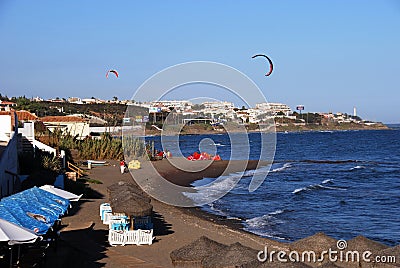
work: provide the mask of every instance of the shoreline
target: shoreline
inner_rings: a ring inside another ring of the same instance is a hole
[[[89,184],[90,194],[85,196],[73,209],[72,213],[61,220],[64,227],[60,232],[63,248],[57,252],[71,252],[65,253],[60,257],[60,253],[55,253],[49,258],[48,267],[54,267],[67,263],[71,266],[76,265],[87,267],[174,267],[170,258],[170,252],[186,245],[203,236],[224,244],[232,244],[237,242],[257,250],[262,250],[266,244],[271,248],[279,250],[288,250],[288,245],[277,241],[261,237],[243,230],[239,221],[225,219],[208,213],[198,208],[181,208],[166,204],[152,198],[154,231],[155,240],[151,246],[137,246],[133,245],[112,247],[107,243],[108,227],[100,222],[99,207],[101,203],[108,202],[107,187],[119,181],[135,183],[130,173],[121,174],[119,168],[119,161],[109,160],[110,166],[95,167],[89,171],[89,178],[102,182],[102,184]],[[156,164],[164,173],[172,172],[171,178],[179,178],[179,171],[173,172],[173,167],[164,160],[143,163],[142,168],[132,171],[137,175],[147,177],[152,175],[147,169],[148,164]],[[208,172],[209,177],[218,175],[225,166],[227,161],[216,161]],[[192,173],[190,178],[181,182],[187,183],[203,178],[200,174]],[[77,260],[69,258],[70,255],[74,255]],[[258,163],[254,161],[249,167]],[[258,256],[254,256],[255,261]],[[129,261],[129,266],[125,263]]]
[[[48,263],[47,267],[56,267],[68,264],[68,267],[78,265],[82,267],[174,267],[171,261],[170,253],[175,250],[187,245],[202,236],[206,236],[215,241],[228,245],[238,242],[257,251],[262,250],[267,246],[270,250],[282,250],[286,252],[293,250],[294,243],[288,241],[282,242],[269,238],[262,237],[244,230],[241,221],[233,219],[229,219],[206,212],[199,207],[183,208],[166,204],[152,198],[154,231],[155,240],[151,246],[137,246],[133,245],[112,247],[107,243],[108,226],[102,224],[99,215],[99,205],[108,201],[107,187],[119,181],[135,182],[130,173],[120,174],[118,161],[110,160],[110,166],[95,167],[89,171],[89,177],[102,182],[102,184],[90,184],[89,187],[94,194],[85,196],[78,204],[74,206],[71,215],[63,218],[61,223],[67,227],[61,230],[62,248],[53,254]],[[192,173],[188,179],[179,179],[182,174],[187,174],[183,170],[179,171],[165,160],[143,163],[142,168],[131,172],[139,176],[151,176],[147,168],[154,164],[158,170],[170,174],[171,178],[183,184],[189,184],[190,179],[194,181],[203,178],[202,174]],[[210,165],[209,175],[217,176],[226,165],[226,160]],[[307,239],[316,239],[314,244],[318,244],[320,234],[316,234],[317,238],[303,238]],[[256,164],[256,160],[246,167]],[[256,255],[253,260],[258,260]],[[334,242],[337,239],[331,238]]]
[[[312,125],[286,126],[279,126],[275,125],[275,133],[290,133],[309,132],[333,131],[331,132],[339,131],[367,131],[380,130],[378,131],[387,130],[391,130],[394,129],[382,123],[377,123],[374,125],[352,125],[351,127],[347,126],[316,126]],[[237,133],[259,133],[260,131],[256,129],[254,130],[248,130],[244,132],[241,130],[236,130],[232,129],[228,132],[224,130],[219,131],[215,130],[203,130],[195,129],[195,131],[190,131],[177,133],[176,135],[204,135],[211,134],[215,135],[220,134]],[[145,129],[145,136],[161,136],[163,131],[150,129]],[[271,133],[269,130],[265,133]]]

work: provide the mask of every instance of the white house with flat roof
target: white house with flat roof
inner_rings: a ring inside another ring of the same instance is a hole
[[[13,111],[4,111],[0,113],[0,198],[6,196],[13,194],[17,189],[18,171],[18,122],[16,113]]]
[[[289,106],[285,104],[281,103],[257,103],[255,108],[267,112],[271,112],[276,115],[277,114],[280,112],[285,113],[283,114],[288,115],[292,113],[292,112]]]
[[[64,134],[69,134],[73,136],[77,136],[78,139],[83,139],[90,135],[89,121],[88,119],[72,116],[48,116],[40,119],[49,130],[53,132],[57,129],[60,130]]]

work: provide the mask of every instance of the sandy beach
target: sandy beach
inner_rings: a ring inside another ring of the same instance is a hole
[[[267,246],[269,250],[283,251],[288,252],[294,249],[305,250],[316,248],[320,250],[324,246],[336,245],[336,240],[323,234],[319,234],[291,243],[283,243],[257,236],[242,230],[240,223],[205,213],[198,208],[178,208],[152,199],[154,231],[155,240],[152,245],[144,245],[140,246],[132,245],[111,247],[107,241],[108,227],[101,222],[99,215],[99,207],[101,203],[108,202],[107,187],[119,181],[134,182],[130,173],[121,174],[118,161],[109,161],[111,165],[95,167],[89,171],[88,177],[102,182],[102,184],[90,184],[90,190],[83,199],[74,205],[69,215],[62,218],[63,228],[60,233],[60,239],[54,251],[50,251],[44,266],[48,267],[174,267],[170,257],[171,252],[187,245],[204,235],[217,242],[228,245],[238,242],[257,251],[263,250]],[[187,185],[191,182],[204,177],[218,177],[226,167],[226,161],[214,162],[204,171],[198,173],[179,170],[165,160],[159,161],[142,163],[142,169],[132,171],[135,176],[150,176],[149,168],[153,166],[169,180],[182,185]],[[356,248],[362,247],[396,251],[396,247],[391,249],[384,245],[362,237],[358,237],[348,243]],[[331,263],[324,262],[325,267],[394,267],[389,265],[363,264],[357,263],[335,266]],[[286,266],[282,263],[280,267],[320,267],[321,263],[307,263],[311,266]],[[258,162],[249,162],[246,168],[254,168]],[[259,265],[256,254],[253,255],[255,264]],[[264,267],[275,267],[275,262]]]
[[[56,265],[62,267],[70,267],[77,263],[86,267],[173,267],[170,257],[172,251],[190,243],[204,235],[220,243],[229,244],[238,242],[255,249],[262,250],[266,244],[272,248],[283,249],[287,245],[250,234],[235,228],[235,222],[225,220],[209,215],[195,208],[190,209],[174,207],[152,199],[154,210],[153,215],[155,242],[150,246],[123,246],[113,247],[109,246],[107,240],[108,226],[102,224],[99,215],[99,205],[107,201],[107,187],[119,181],[134,182],[130,173],[120,174],[118,162],[110,160],[110,166],[95,167],[89,171],[89,178],[102,181],[102,184],[89,184],[94,191],[89,198],[85,198],[73,206],[70,215],[63,218],[61,223],[66,227],[61,230],[60,247],[56,254],[47,261],[48,267]],[[187,173],[178,171],[165,160],[151,163],[169,179],[186,185],[192,181],[204,177],[202,176],[216,177],[222,173],[226,166],[224,161],[213,163],[206,171],[199,173]],[[146,166],[136,172],[142,176],[146,176]],[[256,162],[250,163],[248,168],[254,168]]]

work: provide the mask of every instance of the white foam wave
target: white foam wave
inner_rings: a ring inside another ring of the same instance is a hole
[[[298,193],[306,190],[306,187],[302,188],[298,188],[296,189],[291,193],[296,194]]]
[[[279,209],[275,211],[268,214],[269,215],[278,215],[283,213],[286,211],[282,210]]]
[[[359,169],[363,169],[366,167],[358,165],[349,169],[351,170],[350,171]]]
[[[253,228],[260,228],[264,226],[270,226],[283,223],[285,222],[281,220],[276,217],[276,216],[285,212],[285,210],[281,210],[279,209],[275,211],[264,215],[255,217],[250,219],[245,220],[245,223],[248,227]]]
[[[214,143],[215,146],[223,147],[227,145],[225,145],[220,143]]]
[[[196,184],[201,186],[195,186],[194,188],[197,192],[183,192],[183,194],[193,200],[197,204],[208,203],[208,201],[213,200],[217,197],[231,189],[236,185],[241,176],[237,174],[233,175],[235,174],[227,176],[221,177],[212,181],[212,182],[205,185],[200,182]],[[210,181],[210,178],[206,178],[207,181]]]
[[[265,215],[264,215],[256,217],[249,219],[248,218],[245,222],[248,227],[255,228],[259,228],[265,226],[270,225],[270,221],[273,217],[271,215],[267,214]]]
[[[227,216],[225,212],[220,209],[216,208],[214,204],[212,203],[210,204],[208,204],[211,210],[217,214],[218,215],[223,216]]]
[[[289,168],[293,166],[289,163],[285,163],[282,167],[276,168],[271,170],[270,172],[279,172]]]
[[[283,237],[267,232],[256,229],[248,228],[244,228],[244,230],[252,233],[259,236],[275,239],[280,240],[290,240],[288,239]]]
[[[332,182],[332,180],[330,179],[326,179],[319,184],[315,184],[300,188],[295,189],[292,193],[295,194],[297,194],[304,191],[308,191],[321,189],[330,190],[342,190],[340,191],[347,190],[347,189],[339,187],[327,186],[325,185]]]

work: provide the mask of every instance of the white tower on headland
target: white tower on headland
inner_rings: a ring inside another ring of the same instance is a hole
[[[356,117],[357,115],[356,107],[353,107],[353,116]]]

